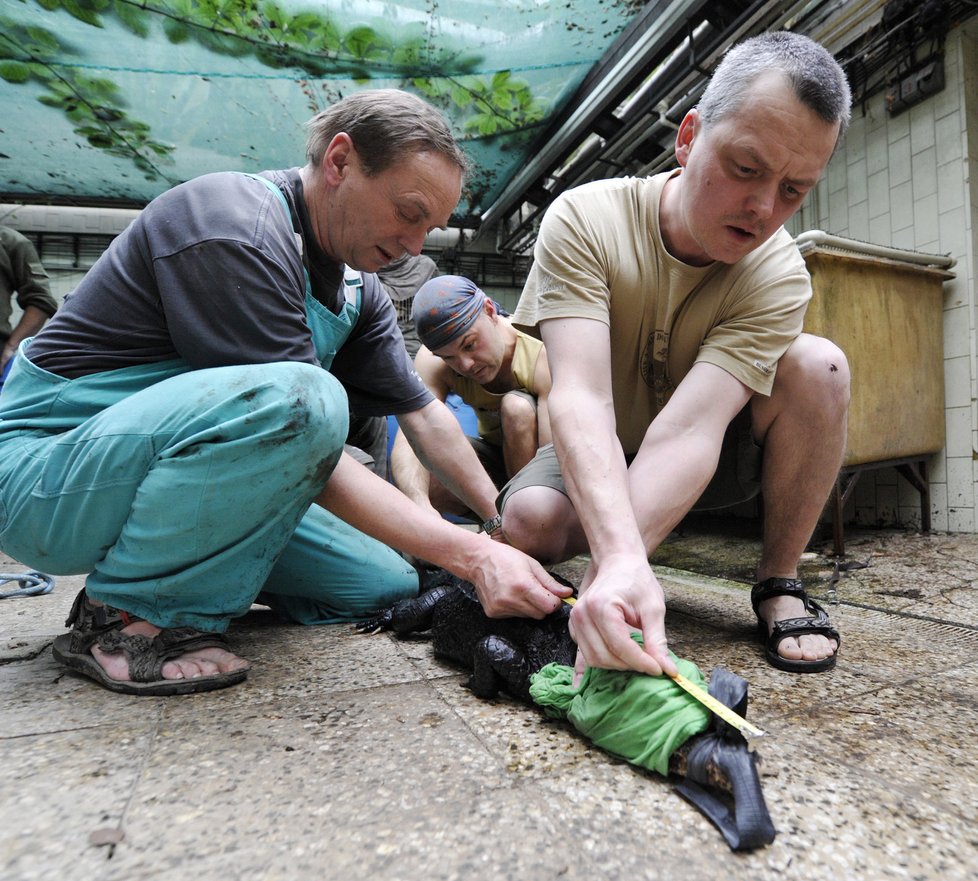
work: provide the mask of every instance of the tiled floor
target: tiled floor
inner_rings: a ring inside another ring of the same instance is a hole
[[[670,600],[667,625],[673,649],[708,672],[715,664],[730,668],[751,682],[751,718],[774,735],[762,747],[765,795],[779,833],[773,845],[750,854],[732,854],[714,829],[661,779],[611,759],[544,715],[508,701],[482,702],[460,687],[460,671],[433,660],[427,641],[358,635],[345,626],[302,628],[277,624],[269,613],[257,610],[230,631],[235,648],[255,662],[246,684],[222,692],[166,699],[115,696],[60,669],[49,653],[81,578],[60,578],[49,596],[0,601],[0,873],[4,881],[39,879],[388,879],[392,881],[586,879],[916,879],[948,881],[978,877],[978,536],[917,536],[884,531],[847,536],[849,559],[870,563],[839,580],[831,615],[843,634],[843,652],[834,673],[799,677],[769,668],[755,640],[747,584],[756,544],[749,538],[685,533],[665,545],[655,559]],[[815,595],[826,598],[833,561],[811,554],[804,569]],[[584,570],[580,559],[562,568],[574,579]],[[18,571],[16,564],[0,559],[0,570]]]

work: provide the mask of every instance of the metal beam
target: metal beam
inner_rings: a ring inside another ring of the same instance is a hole
[[[536,155],[508,185],[497,199],[482,215],[480,228],[490,226],[519,201],[523,192],[562,160],[573,146],[587,133],[596,119],[627,84],[647,68],[651,60],[683,30],[689,16],[696,15],[705,4],[705,0],[656,0],[647,6],[629,30],[629,41],[622,45],[615,61],[609,65],[601,77],[586,93],[575,99],[578,103],[570,115]]]

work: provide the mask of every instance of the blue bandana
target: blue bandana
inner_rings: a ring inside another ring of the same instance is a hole
[[[426,282],[415,295],[412,310],[412,316],[420,339],[429,350],[433,351],[445,346],[466,332],[484,310],[487,295],[468,279],[463,277],[447,275],[433,278]]]

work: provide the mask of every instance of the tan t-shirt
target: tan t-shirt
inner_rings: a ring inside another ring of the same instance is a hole
[[[593,182],[567,191],[555,200],[544,217],[534,251],[534,261],[512,322],[539,333],[538,323],[554,317],[589,317],[610,325],[612,385],[618,435],[626,455],[637,452],[649,425],[695,362],[708,362],[724,369],[756,393],[770,395],[778,359],[800,332],[812,287],[804,261],[790,236],[783,228],[738,263],[692,267],[670,256],[662,243],[658,221],[659,199],[671,171],[648,178],[623,178]]]
[[[503,395],[491,392],[470,378],[453,373],[450,383],[451,389],[476,411],[479,436],[490,443],[501,446],[503,441],[500,416],[499,412]],[[517,330],[517,340],[511,368],[514,380],[514,390],[524,391],[536,396],[538,392],[535,380],[536,365],[543,347],[543,342]]]

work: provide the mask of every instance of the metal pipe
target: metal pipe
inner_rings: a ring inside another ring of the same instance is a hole
[[[830,234],[821,230],[809,230],[798,235],[794,240],[802,253],[817,247],[823,247],[883,258],[943,269],[950,269],[957,261],[949,255],[937,255],[869,243]]]
[[[653,19],[656,32],[647,39],[638,40],[606,74],[598,85],[583,100],[551,140],[510,182],[494,203],[482,214],[480,226],[489,226],[521,196],[525,189],[565,152],[569,145],[601,111],[609,99],[609,95],[642,68],[660,47],[658,35],[667,34],[682,24],[690,7],[698,4],[685,2],[681,3],[659,3],[656,7],[664,7],[657,18]]]

